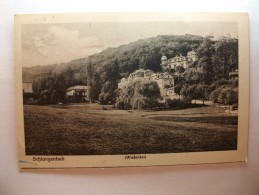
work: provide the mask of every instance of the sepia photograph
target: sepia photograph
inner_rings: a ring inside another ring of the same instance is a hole
[[[179,15],[179,18],[161,14],[161,18],[157,19],[158,13],[151,17],[146,14],[104,14],[77,14],[43,15],[17,15],[15,19],[16,24],[15,35],[18,121],[19,163],[20,168],[76,167],[142,166],[188,164],[246,161],[248,122],[248,90],[249,86],[248,71],[249,63],[247,14],[213,14],[193,14]]]

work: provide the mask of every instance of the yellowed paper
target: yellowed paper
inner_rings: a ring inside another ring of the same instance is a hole
[[[249,48],[248,15],[244,13],[185,13],[181,14],[163,13],[86,13],[84,14],[53,14],[15,15],[15,50],[18,159],[19,168],[66,168],[174,165],[210,163],[247,162],[249,87]]]

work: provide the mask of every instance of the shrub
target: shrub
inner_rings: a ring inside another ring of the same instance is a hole
[[[191,104],[192,100],[192,97],[188,96],[184,96],[182,100],[183,101],[185,105],[190,104]]]
[[[139,80],[132,82],[125,86],[119,90],[119,95],[116,101],[116,107],[122,109],[131,109],[129,108],[136,109],[150,109],[158,106],[158,99],[160,96],[160,92],[159,87],[156,82],[152,81],[144,81]]]
[[[116,93],[115,86],[110,82],[108,81],[104,84],[103,84],[101,92],[99,95],[99,100],[100,104],[105,105],[109,104],[113,104],[115,101],[116,97]]]
[[[167,99],[166,102],[166,107],[171,108],[182,108],[186,106],[187,105],[185,101],[179,99],[175,99],[171,100],[172,99]]]
[[[216,89],[210,93],[209,98],[214,104],[214,106],[217,102],[218,104],[218,97],[220,93],[221,89],[222,88],[218,88]]]
[[[50,104],[56,104],[58,101],[58,94],[56,90],[53,90],[50,97]]]
[[[119,109],[127,109],[127,107],[124,102],[125,101],[118,101],[115,103],[115,107]]]

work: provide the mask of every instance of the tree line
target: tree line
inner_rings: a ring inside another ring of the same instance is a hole
[[[228,81],[229,72],[238,69],[238,40],[230,37],[222,37],[216,41],[213,37],[205,37],[190,35],[181,35],[177,36],[169,35],[160,35],[156,37],[141,40],[114,48],[109,48],[97,54],[85,58],[79,59],[60,65],[48,66],[48,75],[36,75],[42,67],[35,68],[33,73],[33,68],[24,70],[24,75],[33,77],[33,90],[39,96],[39,100],[43,99],[46,103],[54,103],[60,101],[65,101],[64,96],[66,88],[76,85],[85,85],[89,86],[88,95],[92,101],[98,101],[102,104],[106,104],[115,103],[117,99],[121,99],[122,94],[118,93],[117,85],[119,80],[124,77],[127,78],[131,72],[140,68],[149,69],[155,72],[161,72],[161,57],[163,53],[169,58],[182,54],[186,56],[188,51],[194,49],[198,55],[198,61],[190,65],[190,68],[186,69],[178,67],[169,71],[175,78],[175,91],[179,96],[183,96],[186,100],[191,99],[199,99],[203,100],[210,99],[210,94],[218,88],[228,88],[237,92],[237,86],[235,87],[231,84],[222,84],[216,87],[215,83],[221,80]],[[221,103],[220,98],[216,98],[219,99],[214,103]],[[147,96],[143,95],[143,101]],[[154,87],[153,84],[148,84]]]

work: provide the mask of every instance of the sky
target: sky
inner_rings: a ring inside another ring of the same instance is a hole
[[[97,22],[93,23],[64,23],[60,24],[56,23],[50,24],[22,24],[22,67],[31,67],[37,65],[41,65],[56,64],[69,61],[74,59],[83,58],[101,51],[110,47],[115,47],[145,38],[154,37],[158,35],[181,35],[188,34],[204,36],[212,35],[216,38],[229,35],[238,39],[237,24],[232,22],[194,22],[190,23],[182,22],[129,22]]]

